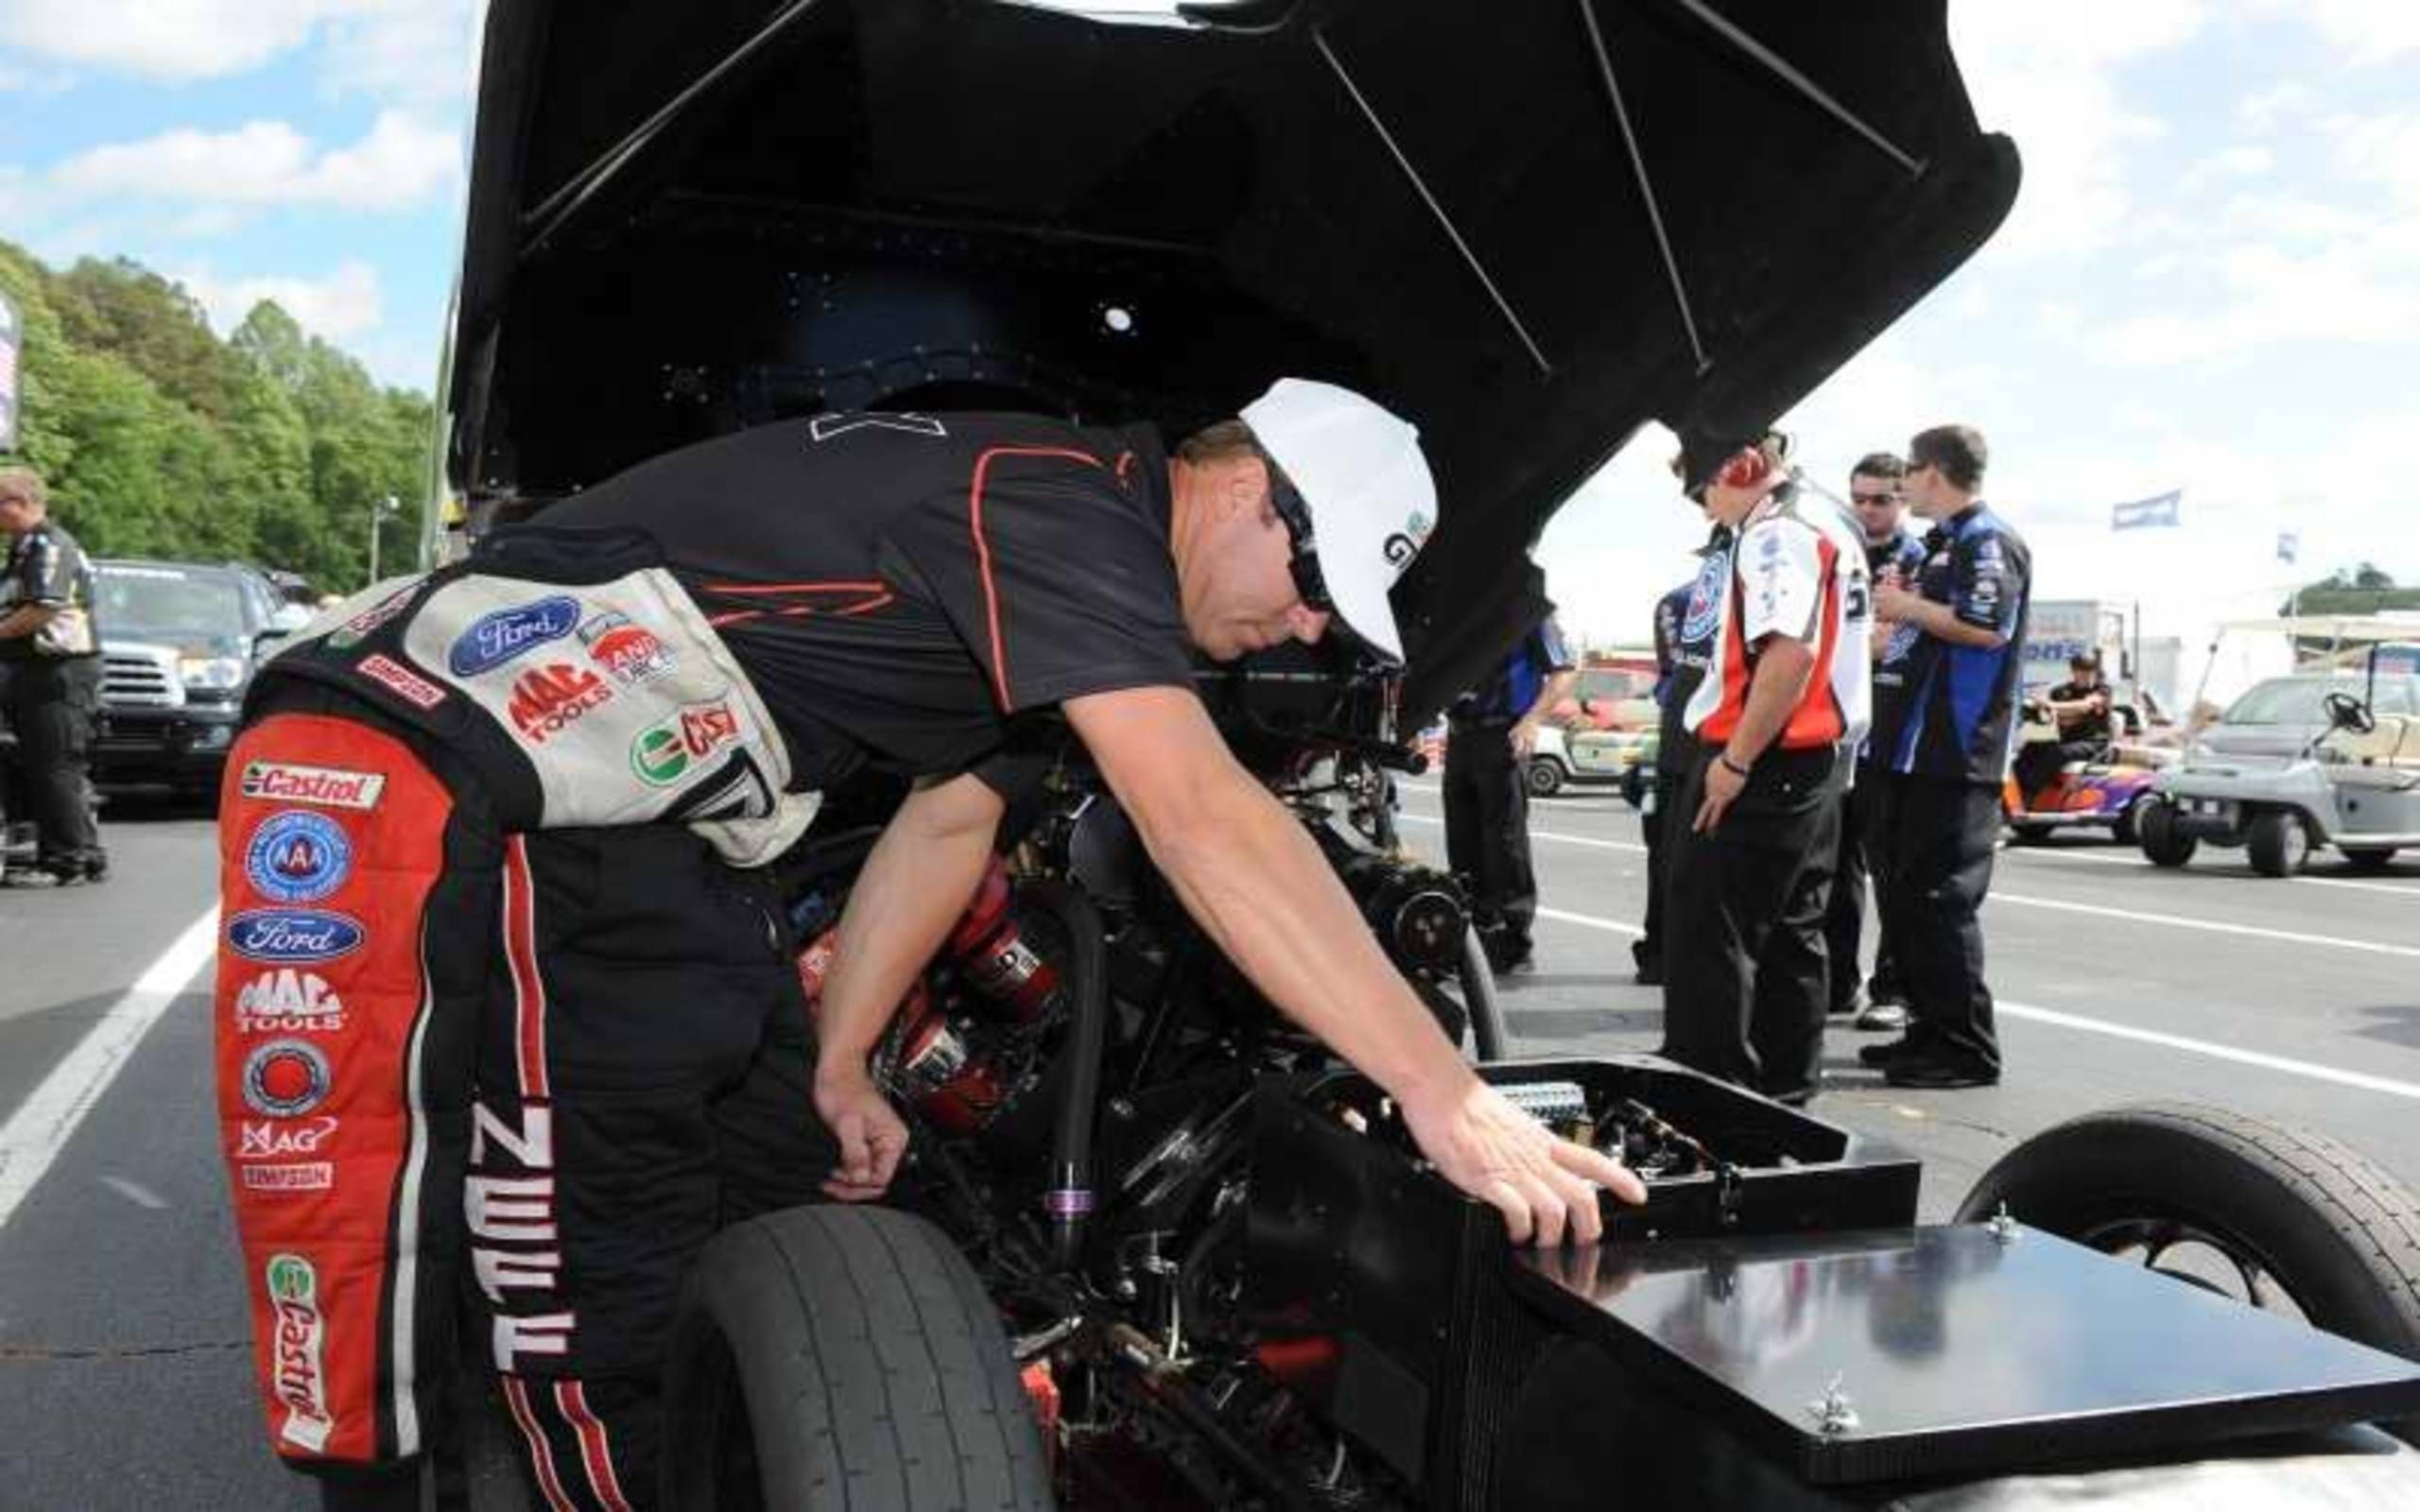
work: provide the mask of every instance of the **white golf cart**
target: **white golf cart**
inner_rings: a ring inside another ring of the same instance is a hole
[[[2420,626],[2408,619],[2304,616],[2228,625],[2226,630],[2263,630],[2342,644],[2372,642],[2357,665],[2323,667],[2262,680],[2236,700],[2214,725],[2201,732],[2182,762],[2160,774],[2137,827],[2146,858],[2167,868],[2186,866],[2202,843],[2244,848],[2254,869],[2271,878],[2294,875],[2317,848],[2333,848],[2360,868],[2383,868],[2400,848],[2420,847]]]

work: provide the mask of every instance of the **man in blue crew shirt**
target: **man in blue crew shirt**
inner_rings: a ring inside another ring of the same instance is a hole
[[[1877,588],[1876,609],[1883,648],[1876,663],[1873,751],[1891,853],[1881,872],[1882,916],[1908,987],[1911,1022],[1902,1039],[1859,1052],[1895,1086],[1944,1089],[1994,1085],[2002,1072],[1978,913],[1990,885],[2020,682],[2031,591],[2031,554],[2021,538],[1979,497],[1988,455],[1983,436],[1970,427],[1942,424],[1912,438],[1903,489],[1915,514],[1932,524],[1916,583]]]
[[[1457,699],[1450,710],[1443,787],[1449,867],[1469,882],[1484,951],[1496,972],[1517,971],[1530,966],[1537,893],[1528,832],[1525,770],[1542,723],[1577,682],[1576,663],[1551,613],[1525,636],[1490,678]]]

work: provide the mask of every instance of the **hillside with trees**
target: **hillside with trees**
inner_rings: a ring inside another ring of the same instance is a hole
[[[433,409],[427,394],[379,387],[358,361],[305,331],[273,301],[257,304],[225,340],[212,332],[198,302],[181,286],[131,262],[86,260],[58,273],[13,245],[0,240],[0,284],[22,313],[21,421],[16,457],[43,473],[58,515],[94,555],[244,560],[302,573],[324,590],[348,591],[366,581],[372,509],[390,494],[406,507],[381,526],[381,571],[391,571],[414,559],[419,503],[426,493]]]

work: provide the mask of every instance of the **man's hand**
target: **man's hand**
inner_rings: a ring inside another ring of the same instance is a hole
[[[1748,779],[1732,769],[1720,755],[1709,764],[1703,782],[1704,799],[1692,825],[1697,833],[1709,833],[1719,826],[1727,809],[1744,789]]]
[[[854,1202],[874,1200],[884,1194],[908,1144],[908,1130],[861,1065],[826,1063],[818,1068],[812,1090],[816,1110],[838,1144],[839,1161],[821,1188],[836,1200]]]
[[[1877,582],[1874,590],[1874,606],[1876,618],[1883,621],[1901,622],[1915,618],[1926,601],[1921,594],[1911,591],[1893,576]]]
[[[1467,1071],[1456,1083],[1400,1103],[1412,1137],[1443,1177],[1462,1191],[1498,1209],[1513,1241],[1552,1247],[1568,1236],[1580,1244],[1596,1244],[1603,1231],[1595,1194],[1599,1186],[1626,1204],[1644,1203],[1647,1190],[1637,1177],[1599,1151],[1558,1137]]]
[[[1511,730],[1509,739],[1513,757],[1525,761],[1533,755],[1539,731],[1539,725],[1535,717],[1526,717],[1514,723]]]

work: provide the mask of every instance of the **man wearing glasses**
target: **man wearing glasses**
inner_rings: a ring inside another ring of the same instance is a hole
[[[1913,437],[1903,488],[1916,515],[1931,523],[1916,584],[1884,584],[1876,593],[1876,616],[1887,628],[1876,669],[1876,707],[1872,737],[1891,854],[1881,871],[1883,917],[1909,987],[1911,1022],[1902,1039],[1860,1050],[1860,1060],[1882,1069],[1893,1086],[1948,1089],[1993,1085],[2001,1072],[1979,912],[1990,885],[2019,691],[2031,591],[2031,553],[2022,539],[1979,497],[1988,454],[1982,436],[1970,427],[1944,424]]]
[[[1876,831],[1880,810],[1876,793],[1878,779],[1870,740],[1857,755],[1856,781],[1846,797],[1838,861],[1825,931],[1830,971],[1831,1015],[1855,1015],[1854,1028],[1871,1031],[1894,1031],[1906,1028],[1905,990],[1900,981],[1890,936],[1877,909],[1877,941],[1875,968],[1869,979],[1860,973],[1860,947],[1869,873],[1877,877],[1888,853],[1888,841]],[[1850,505],[1863,541],[1872,584],[1912,580],[1924,557],[1919,541],[1901,524],[1907,505],[1900,490],[1907,464],[1893,453],[1875,452],[1858,461],[1850,476]]]
[[[1292,378],[1168,452],[1150,427],[1092,428],[1023,414],[829,414],[760,427],[653,458],[483,542],[466,563],[333,610],[265,668],[232,761],[221,834],[228,929],[218,985],[220,1097],[264,1385],[282,1452],[305,1468],[407,1466],[447,1379],[443,1323],[464,1248],[488,1314],[480,1331],[534,1463],[564,1470],[566,1504],[611,1506],[652,1480],[655,1373],[685,1267],[717,1224],[806,1198],[876,1199],[897,1170],[908,1135],[869,1073],[869,1055],[984,876],[1019,766],[1006,752],[1033,720],[1060,714],[1084,743],[1178,896],[1264,995],[1388,1091],[1440,1176],[1501,1211],[1516,1242],[1599,1236],[1599,1187],[1635,1203],[1645,1189],[1612,1159],[1554,1136],[1476,1075],[1386,955],[1305,828],[1233,758],[1193,688],[1195,651],[1221,661],[1346,627],[1379,657],[1402,656],[1388,593],[1434,528],[1437,494],[1412,426],[1350,390]],[[794,838],[791,802],[872,770],[910,788],[852,887],[812,1024],[763,861]],[[277,1346],[302,1308],[323,1348],[299,1382]]]

